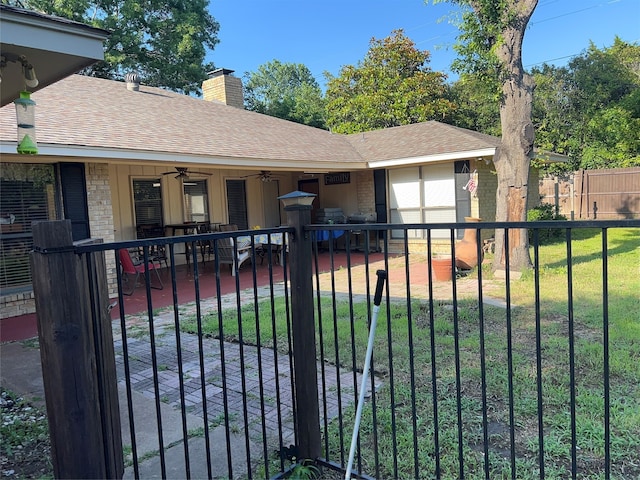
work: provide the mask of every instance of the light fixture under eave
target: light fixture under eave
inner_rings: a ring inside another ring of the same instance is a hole
[[[35,101],[31,100],[29,92],[22,91],[19,98],[14,101],[16,108],[17,128],[17,152],[20,154],[27,154],[34,155],[38,153],[36,136],[35,121]]]
[[[7,66],[8,62],[18,63],[21,65],[22,73],[25,83],[25,87],[34,88],[38,86],[39,82],[35,72],[35,68],[33,66],[28,60],[25,55],[17,55],[9,53],[3,53],[0,59],[0,68],[3,69]]]
[[[26,62],[23,62],[23,75],[25,79],[25,82],[28,87],[33,88],[38,87],[39,81],[36,75],[34,67],[30,64]]]

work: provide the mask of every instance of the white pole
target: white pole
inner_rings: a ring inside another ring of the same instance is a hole
[[[379,269],[376,273],[378,277],[374,299],[374,305],[372,311],[372,319],[369,334],[365,361],[363,369],[361,386],[354,427],[351,443],[348,463],[345,475],[345,480],[349,480],[351,476],[357,440],[366,390],[367,382],[369,373],[375,335],[378,314],[380,307],[383,286],[386,278],[386,271]]]

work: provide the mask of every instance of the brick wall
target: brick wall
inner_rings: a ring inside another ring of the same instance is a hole
[[[111,191],[109,180],[109,168],[108,164],[102,164],[92,163],[87,165],[86,172],[86,182],[91,238],[101,238],[105,243],[115,241],[113,213]],[[109,296],[111,297],[117,295],[117,283],[115,265],[115,258],[113,252],[105,252],[105,258]]]
[[[239,108],[244,108],[244,103],[242,82],[240,78],[232,76],[228,74],[220,74],[204,81],[202,85],[203,97],[205,101],[217,100],[231,106]]]
[[[0,318],[8,318],[33,313],[35,312],[35,303],[33,291],[7,295],[0,298]]]
[[[369,170],[365,171],[359,171],[355,172],[357,187],[357,202],[359,213],[371,213],[375,212],[375,202],[374,179],[373,171]]]

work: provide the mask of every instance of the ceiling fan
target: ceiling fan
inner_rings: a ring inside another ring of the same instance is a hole
[[[269,171],[264,171],[264,170],[259,173],[242,176],[241,178],[246,178],[255,177],[259,178],[262,182],[270,182],[275,180],[276,175]]]
[[[177,175],[173,178],[178,179],[187,180],[191,174],[202,175],[212,175],[212,173],[201,172],[197,171],[188,171],[188,167],[175,167],[177,171],[173,172],[166,172],[161,175],[170,175],[174,174]]]

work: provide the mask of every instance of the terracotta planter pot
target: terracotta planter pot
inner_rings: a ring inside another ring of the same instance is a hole
[[[456,267],[467,270],[472,269],[478,265],[478,261],[476,239],[476,229],[473,228],[469,229],[465,229],[464,237],[455,244],[456,258]],[[476,217],[465,217],[465,223],[476,223],[481,221],[481,219]],[[482,256],[479,261],[482,262]]]
[[[453,268],[453,264],[451,256],[431,257],[433,276],[434,281],[451,281],[452,277]]]

